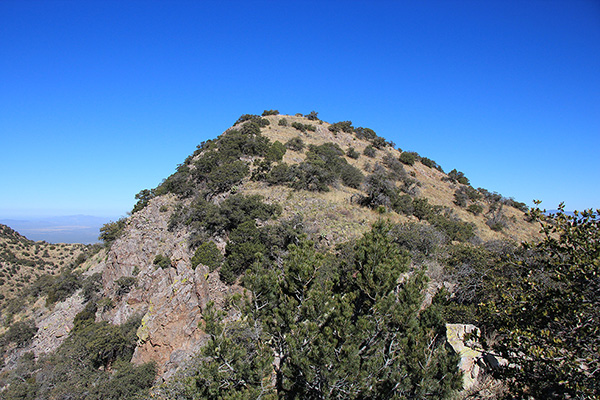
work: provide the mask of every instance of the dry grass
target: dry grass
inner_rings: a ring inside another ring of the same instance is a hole
[[[341,234],[355,235],[364,232],[367,227],[382,216],[374,212],[358,206],[349,201],[352,194],[360,192],[341,186],[324,193],[293,191],[288,188],[250,183],[244,191],[259,193],[272,201],[280,203],[285,209],[284,215],[291,215],[295,213],[302,213],[308,221],[312,221],[319,226],[324,236],[330,236],[335,243]],[[478,237],[484,241],[500,239],[511,239],[516,241],[533,240],[539,237],[537,225],[526,222],[524,213],[512,207],[504,207],[503,211],[507,218],[507,227],[499,232],[490,229],[486,224],[485,213],[489,210],[485,203],[483,213],[476,216],[453,204],[455,190],[461,185],[441,180],[447,175],[417,162],[412,166],[404,165],[405,171],[420,183],[419,196],[427,198],[431,204],[445,207],[461,220],[474,223]],[[297,136],[301,137],[307,146],[311,144],[319,145],[328,142],[335,142],[345,151],[351,146],[361,155],[358,159],[346,158],[349,163],[368,175],[375,163],[383,163],[384,156],[388,153],[397,159],[402,152],[389,147],[384,150],[377,150],[374,158],[365,157],[362,153],[370,143],[364,140],[357,139],[354,135],[343,132],[334,133],[328,130],[329,123],[321,121],[311,121],[303,117],[283,115],[265,117],[270,120],[270,125],[262,129],[262,133],[273,141],[277,140],[284,143]],[[298,152],[288,150],[282,160],[290,165],[304,161],[306,150]],[[316,132],[303,133],[290,126],[294,122],[315,125]],[[383,216],[394,221],[402,221],[408,219],[393,212]],[[288,122],[288,126],[279,126],[278,121],[284,117]]]
[[[8,300],[20,295],[23,289],[36,280],[40,275],[49,274],[57,274],[62,267],[70,265],[85,249],[85,245],[79,244],[52,244],[44,242],[33,242],[18,234],[3,234],[0,238],[0,294],[4,296],[0,301],[0,307]]]

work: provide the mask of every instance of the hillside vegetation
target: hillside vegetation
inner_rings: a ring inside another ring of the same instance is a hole
[[[10,299],[20,296],[23,290],[40,277],[48,274],[55,275],[63,268],[85,259],[85,254],[91,247],[79,244],[52,244],[44,242],[33,242],[7,226],[0,224],[0,308],[4,307]]]
[[[598,396],[598,351],[599,235],[597,214],[590,210],[582,215],[548,217],[512,199],[469,184],[468,178],[455,168],[446,173],[436,162],[413,152],[402,151],[370,129],[344,121],[331,124],[320,120],[317,113],[289,116],[268,109],[261,115],[243,115],[219,137],[202,143],[175,171],[155,188],[139,191],[131,216],[105,225],[99,233],[105,247],[99,253],[89,252],[54,277],[39,277],[12,307],[0,342],[5,366],[0,376],[2,398],[56,398],[267,399],[536,398]],[[480,328],[464,339],[477,349],[475,358],[456,353],[447,341],[447,323],[473,324]],[[481,373],[468,380],[461,370],[468,363],[481,365]]]

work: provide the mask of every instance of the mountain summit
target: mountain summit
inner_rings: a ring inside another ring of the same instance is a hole
[[[209,397],[228,389],[247,399],[259,394],[318,399],[328,389],[328,398],[353,398],[359,395],[422,396],[425,390],[445,398],[461,387],[456,356],[445,346],[443,317],[430,303],[437,290],[452,290],[454,283],[446,281],[444,266],[455,250],[486,243],[512,242],[537,238],[539,229],[528,221],[526,205],[484,189],[471,187],[468,178],[455,169],[447,173],[434,161],[413,152],[404,152],[369,128],[353,126],[349,120],[330,124],[318,119],[318,113],[283,115],[272,109],[260,115],[243,115],[219,137],[202,143],[174,172],[154,189],[141,190],[131,216],[105,225],[101,230],[102,251],[89,253],[51,278],[42,278],[24,290],[19,302],[4,303],[1,316],[7,327],[3,341],[5,390],[30,390],[42,397],[53,397],[68,392],[75,398],[89,398],[90,391],[112,390],[116,398],[124,398],[152,386],[154,370],[169,389],[154,387],[154,395],[166,397],[195,388]],[[41,383],[20,383],[10,380],[13,372],[27,367],[26,362],[44,372]],[[118,383],[137,375],[139,386],[124,387]],[[60,382],[52,380],[59,367],[69,371]],[[81,365],[71,365],[75,351]]]

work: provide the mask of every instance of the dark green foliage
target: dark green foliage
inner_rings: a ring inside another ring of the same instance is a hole
[[[301,122],[294,122],[290,125],[294,128],[304,133],[307,133],[307,131],[316,131],[316,127],[314,125],[299,123]]]
[[[248,121],[255,123],[260,127],[263,127],[269,125],[269,121],[268,120],[257,115],[249,114],[245,114],[241,116],[240,116],[236,122],[235,121],[234,126]]]
[[[137,280],[134,276],[122,276],[115,281],[116,287],[116,293],[115,291],[116,296],[122,296],[130,292],[134,285],[136,284]],[[163,258],[153,264],[160,266],[162,269],[167,267],[162,265],[165,263],[165,258],[167,259],[170,265],[170,260],[164,256]],[[156,257],[155,260],[156,261]]]
[[[356,138],[370,141],[376,138],[377,134],[372,129],[368,128],[359,127],[355,129]]]
[[[364,176],[360,170],[353,166],[349,164],[345,163],[337,167],[339,171],[339,175],[344,185],[353,188],[358,189],[363,181],[364,180]]]
[[[218,149],[217,160],[219,164],[232,161],[242,156],[264,156],[270,146],[270,142],[268,138],[260,134],[260,126],[254,122],[250,122],[243,125],[240,130],[231,130],[220,137],[217,143]]]
[[[241,135],[245,135],[249,136],[258,135],[260,134],[260,126],[257,122],[252,121],[248,122],[247,122],[242,125],[239,131]]]
[[[413,200],[411,196],[407,194],[401,194],[403,195],[398,195],[393,198],[391,205],[394,210],[398,213],[408,215],[413,215],[414,211]]]
[[[394,242],[404,249],[410,252],[413,259],[420,260],[431,258],[440,252],[446,240],[446,236],[433,226],[419,223],[405,223],[392,227],[391,234]]]
[[[476,216],[480,214],[483,210],[483,208],[481,205],[477,204],[471,204],[467,207],[467,211],[471,213]]]
[[[290,167],[285,163],[281,163],[274,166],[266,177],[267,182],[272,185],[282,185],[291,182],[294,176]]]
[[[375,148],[371,145],[369,145],[364,149],[363,154],[366,156],[371,158],[375,157],[376,152]]]
[[[458,171],[455,169],[451,170],[444,179],[454,183],[457,182],[461,184],[468,185],[470,181],[466,177],[463,172]]]
[[[37,328],[34,321],[29,319],[28,319],[12,323],[9,328],[4,335],[0,336],[0,347],[3,347],[12,342],[17,348],[21,348],[26,347],[37,332]]]
[[[305,144],[301,138],[297,136],[289,140],[285,145],[290,150],[299,152],[303,150],[305,148]]]
[[[239,226],[232,230],[226,248],[226,261],[220,271],[221,280],[229,284],[234,283],[235,279],[253,263],[266,253],[266,248],[262,243],[260,239],[260,233],[253,219],[240,224]]]
[[[276,177],[283,178],[288,174],[291,175],[290,186],[296,189],[300,189],[314,191],[328,191],[330,185],[339,179],[343,183],[348,186],[357,188],[363,180],[363,175],[359,170],[349,164],[344,157],[344,152],[338,145],[331,143],[326,143],[319,146],[311,145],[308,152],[305,161],[297,165],[292,166],[286,172],[283,168],[277,172]],[[274,176],[269,182],[277,181]]]
[[[254,169],[252,170],[252,174],[250,179],[254,181],[265,181],[268,175],[272,168],[272,161],[265,159],[255,159],[253,163]]]
[[[113,242],[120,237],[124,230],[126,223],[126,218],[121,218],[114,222],[110,222],[102,226],[100,230],[99,240],[103,241],[106,247],[110,247]]]
[[[328,127],[329,130],[334,133],[337,133],[341,131],[348,133],[352,133],[354,130],[354,128],[351,121],[342,121],[333,124]]]
[[[286,146],[284,146],[281,142],[277,141],[275,141],[269,148],[265,156],[267,160],[272,162],[281,161],[283,157],[286,152]]]
[[[470,202],[474,202],[482,198],[482,194],[470,186],[466,186],[461,186],[456,189],[454,196],[454,203],[459,206],[465,208]]]
[[[537,398],[595,397],[600,395],[600,358],[597,353],[600,346],[600,321],[598,317],[600,310],[600,226],[599,211],[588,210],[571,217],[565,213],[562,203],[557,214],[548,219],[538,208],[532,211],[534,217],[541,225],[544,238],[541,242],[525,244],[531,251],[530,256],[521,261],[518,279],[510,280],[503,288],[504,293],[498,299],[487,302],[488,310],[497,310],[492,323],[504,335],[496,347],[512,363],[504,372],[512,383],[511,392],[517,397],[528,395]],[[516,301],[509,301],[509,297],[517,295]]]
[[[390,239],[390,227],[379,223],[354,246],[342,246],[344,253],[332,257],[317,253],[311,243],[305,242],[290,247],[290,252],[284,261],[282,273],[277,273],[269,264],[255,263],[243,283],[253,292],[247,310],[249,320],[259,322],[267,336],[263,342],[270,344],[280,357],[280,361],[275,367],[275,390],[278,398],[289,399],[345,398],[352,399],[383,398],[389,399],[430,397],[449,398],[460,385],[460,375],[457,370],[457,359],[444,345],[445,326],[434,307],[420,310],[426,281],[422,273],[417,273],[403,283],[398,284],[400,274],[408,270],[408,258]],[[422,354],[430,354],[425,360]]]
[[[86,302],[97,299],[98,294],[102,288],[102,273],[95,273],[86,277],[83,283],[82,288],[82,294]]]
[[[218,248],[214,242],[208,241],[209,242],[202,243],[196,250],[191,260],[192,268],[194,269],[200,264],[208,266],[210,271],[213,271],[220,266],[223,260],[223,256]]]
[[[88,302],[83,310],[76,315],[73,322],[74,326],[74,330],[82,329],[86,325],[91,324],[95,322],[95,317],[97,310],[97,304],[94,302]]]
[[[454,296],[440,296],[447,315],[453,315],[458,322],[475,321],[488,332],[496,332],[496,340],[490,344],[492,352],[508,360],[508,365],[497,370],[497,377],[505,380],[509,398],[597,398],[600,394],[600,360],[598,356],[600,323],[597,317],[600,307],[600,222],[597,211],[588,210],[575,216],[565,215],[561,204],[558,215],[547,216],[539,209],[532,210],[532,219],[541,224],[543,239],[536,243],[525,243],[520,247],[502,242],[486,243],[484,247],[456,246],[450,252],[448,263],[452,279],[458,284]]]
[[[312,121],[317,121],[318,119],[318,112],[312,111],[308,114],[304,115],[304,117]]]
[[[135,199],[139,200],[138,201],[134,207],[132,211],[132,214],[137,212],[141,210],[146,207],[151,199],[155,197],[156,194],[154,189],[150,190],[146,189],[144,189],[135,195]]]
[[[244,179],[250,173],[247,163],[239,159],[244,156],[257,157],[266,157],[269,162],[283,156],[281,144],[271,144],[268,138],[260,134],[260,124],[253,120],[243,124],[239,130],[234,129],[230,130],[204,151],[195,162],[195,167],[192,175],[196,182],[206,184],[206,188],[213,194],[226,192],[232,189]]]
[[[518,209],[520,211],[524,212],[528,212],[529,208],[525,203],[516,201],[512,198],[505,199],[505,205]]]
[[[288,124],[287,119],[283,118],[282,118],[278,121],[278,125],[281,126],[288,126]]]
[[[279,111],[277,110],[264,110],[262,114],[263,118],[265,116],[275,115],[279,115]]]
[[[249,173],[249,169],[247,164],[239,159],[231,163],[221,165],[213,169],[207,176],[207,184],[208,188],[215,193],[220,193],[228,191],[234,186],[240,183]]]
[[[125,361],[116,361],[113,367],[114,372],[108,377],[104,377],[97,386],[93,388],[89,396],[89,400],[117,400],[139,398],[145,397],[148,389],[152,386],[156,376],[156,366],[152,363],[147,363],[137,366]]]
[[[190,197],[195,191],[190,178],[190,170],[189,166],[184,164],[179,166],[177,172],[173,174],[163,181],[157,188],[155,192],[156,196],[172,193],[185,198]]]
[[[153,261],[153,265],[154,265],[163,269],[170,268],[172,265],[171,259],[167,256],[161,254],[157,254]]]
[[[408,165],[412,166],[418,158],[415,152],[402,152],[399,158],[400,161],[405,164]]]
[[[380,150],[384,149],[385,147],[390,145],[384,138],[380,137],[375,137],[371,142],[373,146],[374,147]]]
[[[69,336],[54,353],[44,355],[36,362],[32,354],[23,356],[19,362],[17,368],[2,377],[2,386],[9,384],[2,393],[2,398],[7,400],[24,399],[74,399],[91,400],[137,398],[146,398],[148,389],[154,380],[156,372],[153,364],[146,364],[136,367],[129,363],[137,341],[136,330],[140,322],[140,318],[135,318],[120,326],[111,325],[105,322],[95,323],[92,316],[92,307],[87,308],[76,317],[76,328],[72,330]]]
[[[434,161],[426,157],[420,157],[419,161],[424,165],[430,168],[436,169],[441,172],[444,172],[441,166]]]
[[[401,162],[389,153],[384,156],[382,161],[387,168],[391,170],[390,178],[397,180],[403,179],[406,177],[406,173]]]
[[[232,230],[242,223],[251,220],[260,220],[264,221],[277,216],[281,213],[281,207],[277,205],[270,205],[263,202],[262,196],[258,195],[245,196],[240,194],[236,194],[229,197],[219,206],[200,198],[195,202],[186,210],[181,210],[175,215],[171,225],[176,226],[178,223],[183,222],[194,230],[198,231],[202,230],[212,234],[219,233]]]
[[[462,242],[468,241],[475,236],[474,229],[474,225],[471,223],[464,222],[448,214],[435,214],[427,220],[437,228],[446,234],[449,239]]]
[[[360,153],[357,152],[353,147],[349,147],[346,153],[347,156],[353,159],[357,159],[360,157]]]
[[[398,190],[394,184],[394,179],[392,179],[388,173],[381,168],[376,171],[365,179],[365,186],[366,196],[364,196],[358,201],[361,205],[375,209],[380,206],[390,208],[398,200]]]
[[[82,287],[81,277],[81,273],[74,273],[68,269],[56,276],[49,276],[38,281],[34,284],[36,288],[35,290],[44,284],[44,287],[40,288],[41,294],[46,294],[46,306],[49,306],[57,302],[63,301],[73,294],[74,292]]]

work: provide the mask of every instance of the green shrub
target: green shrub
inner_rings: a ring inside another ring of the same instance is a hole
[[[349,187],[357,189],[359,188],[364,179],[364,175],[360,170],[353,166],[349,164],[344,164],[339,167],[339,174],[343,184]]]
[[[417,158],[416,154],[412,152],[404,152],[400,154],[399,160],[404,164],[412,166],[416,162]]]
[[[312,121],[317,121],[318,119],[318,112],[312,111],[308,114],[304,115],[304,117]]]
[[[135,199],[139,200],[138,201],[134,207],[132,211],[132,214],[137,212],[141,210],[147,206],[150,200],[156,196],[156,193],[154,189],[150,190],[146,189],[144,189],[135,195]]]
[[[426,157],[420,157],[419,161],[424,165],[430,168],[436,169],[441,172],[443,173],[444,172],[441,166],[434,161]]]
[[[249,175],[249,168],[247,164],[239,159],[229,164],[224,164],[215,168],[207,176],[207,187],[215,193],[222,193],[228,191],[234,186],[240,183],[245,177]]]
[[[218,206],[201,198],[197,200],[187,209],[181,210],[170,224],[176,226],[180,223],[184,223],[192,228],[193,231],[205,231],[210,234],[221,233],[233,229],[243,222],[250,220],[260,220],[264,221],[280,215],[281,211],[281,207],[276,204],[271,205],[263,202],[263,196],[257,195],[245,196],[241,194],[236,194],[229,197]]]
[[[352,133],[354,129],[354,128],[351,121],[343,121],[332,124],[327,128],[332,132],[337,134],[338,132],[342,131],[348,133]]]
[[[273,162],[277,161],[281,161],[286,152],[286,146],[284,146],[281,142],[277,141],[275,141],[270,147],[265,156],[268,161],[272,161]]]
[[[163,269],[169,268],[173,265],[171,259],[167,256],[160,254],[159,254],[154,258],[153,265],[154,265]]]
[[[116,292],[116,296],[122,296],[130,292],[133,287],[137,281],[136,277],[130,276],[123,276],[119,278],[115,281],[117,287]],[[160,260],[159,259],[159,263],[164,261]],[[165,268],[161,264],[161,268]],[[169,262],[170,265],[170,259]]]
[[[303,190],[324,192],[329,190],[329,186],[334,182],[336,178],[331,171],[319,165],[308,162],[301,162],[303,163],[291,166],[289,172],[292,178],[290,184],[291,187],[297,190]]]
[[[467,207],[467,211],[471,213],[476,216],[480,214],[483,210],[483,208],[481,205],[477,204],[471,204]]]
[[[398,197],[398,191],[393,182],[385,171],[381,170],[377,170],[365,179],[365,187],[366,195],[359,200],[359,204],[374,209],[380,206],[391,207],[396,201]]]
[[[220,266],[223,260],[223,256],[218,248],[214,242],[208,241],[209,242],[202,243],[196,250],[191,260],[192,268],[195,269],[200,264],[208,266],[210,271],[213,271]]]
[[[73,294],[76,291],[82,287],[81,277],[80,273],[74,273],[69,270],[65,270],[59,275],[54,277],[50,277],[49,281],[50,285],[44,288],[43,287],[43,292],[47,295],[46,302],[47,307],[57,302],[63,301]]]
[[[392,171],[389,177],[398,180],[402,179],[406,177],[406,173],[402,164],[399,160],[392,156],[391,154],[387,153],[383,158],[383,163],[386,167]]]
[[[413,201],[411,196],[407,194],[396,196],[392,200],[392,208],[398,213],[408,215],[413,215],[414,211]]]
[[[414,258],[420,261],[429,258],[437,254],[441,251],[446,239],[444,234],[434,227],[426,224],[410,222],[397,225],[392,228],[391,235],[395,243],[399,244],[401,248],[408,250]]]
[[[366,156],[371,158],[375,157],[376,152],[375,148],[371,145],[369,145],[364,149],[363,154]]]
[[[125,228],[126,222],[126,218],[124,217],[114,222],[110,222],[103,225],[100,230],[99,240],[103,241],[106,247],[110,247],[115,240],[119,238],[122,234]]]
[[[294,122],[290,125],[294,128],[304,133],[305,133],[308,131],[316,131],[316,127],[312,125],[308,124],[303,124],[299,122]]]
[[[279,115],[279,111],[277,110],[264,110],[262,114],[263,118],[265,116],[275,115]]]
[[[254,221],[250,220],[241,224],[230,233],[229,240],[226,246],[226,260],[220,271],[220,277],[226,283],[231,284],[235,282],[236,278],[258,259],[266,253],[266,249],[260,240],[260,233]]]
[[[380,137],[377,137],[370,141],[375,148],[380,149],[380,150],[385,148],[385,147],[390,145],[384,138]]]
[[[314,191],[328,191],[330,185],[339,179],[347,186],[358,188],[363,179],[363,175],[359,170],[349,164],[344,157],[344,152],[337,144],[331,143],[326,143],[319,146],[311,145],[307,153],[305,161],[288,169],[284,167],[277,170],[277,173],[270,177],[270,182],[290,181],[290,186],[296,189],[300,189]]]
[[[453,170],[449,172],[445,178],[445,179],[454,183],[457,182],[461,184],[467,185],[469,184],[469,180],[465,176],[463,172],[458,171],[454,168]]]
[[[82,294],[86,302],[90,301],[95,299],[102,288],[102,273],[95,273],[85,278],[82,287]]]
[[[346,153],[347,156],[353,159],[357,159],[361,156],[360,155],[353,147],[349,147]]]
[[[278,125],[281,126],[288,126],[288,122],[287,119],[283,118],[281,118],[280,120],[279,118]]]
[[[285,145],[290,150],[298,152],[302,151],[305,147],[304,141],[301,138],[297,136],[288,141]]]
[[[358,127],[354,129],[357,138],[370,141],[376,138],[377,134],[373,130],[369,128]]]
[[[30,343],[32,338],[34,337],[38,330],[33,320],[29,319],[25,320],[12,323],[6,333],[0,338],[0,343],[13,343],[19,348],[26,347]]]
[[[268,174],[267,173],[266,180],[270,185],[283,185],[291,182],[294,176],[289,166],[285,163],[281,163],[274,166]]]
[[[234,124],[234,126],[248,121],[258,124],[258,126],[263,127],[268,125],[271,123],[267,120],[269,119],[261,118],[260,116],[251,114],[243,114]]]

